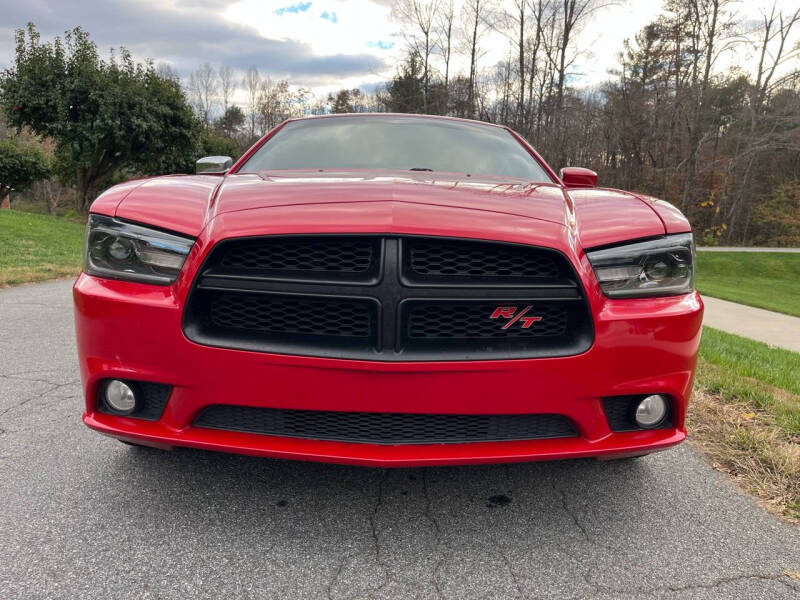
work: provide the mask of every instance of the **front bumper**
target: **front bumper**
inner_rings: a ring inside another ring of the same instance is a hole
[[[634,455],[660,450],[681,442],[685,437],[684,421],[701,332],[702,302],[696,293],[679,297],[633,300],[593,299],[595,342],[584,354],[560,358],[459,362],[392,363],[267,354],[202,346],[186,339],[181,328],[182,301],[172,288],[101,279],[82,274],[74,286],[76,329],[86,405],[83,421],[96,431],[126,440],[162,447],[182,446],[263,456],[378,466],[446,465]],[[314,440],[205,429],[191,426],[196,415],[208,405],[229,403],[247,406],[310,410],[450,414],[514,414],[549,413],[565,415],[576,425],[579,437],[523,441],[394,446]],[[111,377],[167,383],[174,387],[163,415],[157,422],[103,414],[97,410],[97,388],[102,379]],[[610,430],[600,400],[605,396],[664,393],[672,397],[672,428],[616,434]]]

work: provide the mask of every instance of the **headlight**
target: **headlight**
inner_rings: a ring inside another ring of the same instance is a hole
[[[88,220],[84,251],[84,271],[89,274],[110,278],[130,280],[163,285],[168,285],[175,281],[189,252],[194,244],[193,239],[118,220],[110,217],[91,214]]]
[[[633,297],[677,295],[694,291],[694,257],[695,253],[692,234],[686,234],[670,235],[660,239],[635,243],[589,252],[587,254],[604,293],[610,297]]]

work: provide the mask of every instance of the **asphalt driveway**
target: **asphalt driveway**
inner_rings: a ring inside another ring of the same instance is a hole
[[[82,401],[72,330],[70,282],[60,281],[0,291],[0,598],[367,598],[799,598],[800,575],[800,529],[778,522],[687,445],[633,462],[578,461],[483,467],[383,470],[276,461],[188,450],[167,453],[130,447],[91,432],[80,421]]]

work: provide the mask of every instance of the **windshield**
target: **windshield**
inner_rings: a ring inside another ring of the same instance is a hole
[[[507,130],[497,127],[435,118],[379,117],[368,116],[309,119],[289,122],[262,146],[239,171],[264,171],[290,169],[389,169],[451,172],[507,176],[541,182],[552,182],[543,168]]]

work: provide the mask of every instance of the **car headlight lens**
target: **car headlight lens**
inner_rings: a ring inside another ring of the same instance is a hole
[[[694,290],[695,269],[694,265],[695,251],[692,235],[687,233],[668,236],[655,240],[633,243],[595,251],[589,251],[587,255],[604,293],[610,297],[628,298],[635,297],[676,295],[690,292]]]
[[[110,278],[130,280],[163,285],[168,285],[175,281],[194,242],[192,238],[185,237],[118,220],[107,216],[92,214],[88,220],[84,251],[84,271],[89,274]]]

